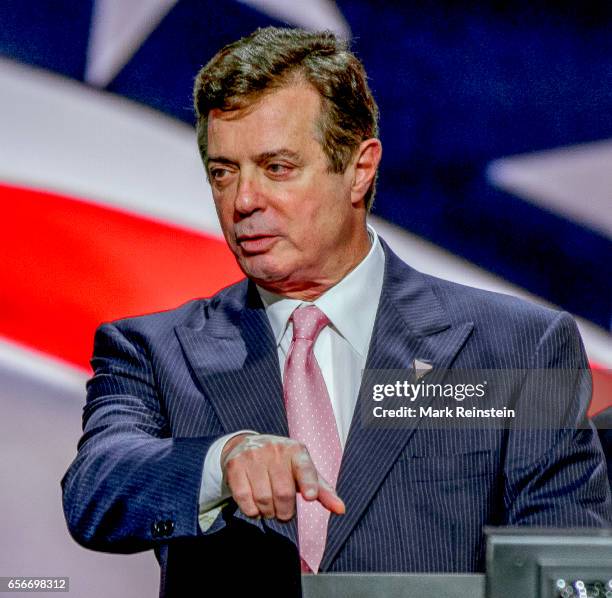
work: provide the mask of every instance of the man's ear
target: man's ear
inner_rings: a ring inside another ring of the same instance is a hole
[[[365,140],[361,143],[356,153],[353,163],[353,176],[351,190],[351,203],[356,204],[362,200],[370,187],[375,175],[382,156],[382,145],[379,139],[373,138]]]

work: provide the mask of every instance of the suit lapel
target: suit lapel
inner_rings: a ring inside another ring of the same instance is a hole
[[[282,384],[277,352],[269,322],[256,290],[252,285],[245,283],[238,288],[241,292],[211,308],[205,326],[199,329],[177,327],[176,331],[186,356],[200,384],[204,394],[211,403],[225,431],[230,432],[241,429],[252,429],[265,434],[289,435],[283,399]]]
[[[199,329],[177,327],[176,331],[186,356],[200,384],[204,394],[211,403],[226,433],[242,429],[251,429],[263,434],[289,436],[283,397],[282,382],[277,351],[269,321],[254,285],[246,282],[231,290],[236,296],[230,295],[215,306],[210,306],[205,326]],[[297,525],[295,520],[285,523],[275,520],[264,521],[250,518],[236,509],[235,516],[256,525],[262,530],[266,526],[297,544]]]
[[[383,243],[386,254],[385,277],[366,364],[366,371],[379,370],[409,370],[415,358],[428,361],[437,369],[449,368],[473,328],[472,322],[451,325],[450,319],[424,276],[406,265]],[[400,429],[385,429],[362,425],[361,411],[370,407],[368,392],[360,392],[346,444],[336,490],[346,504],[346,514],[342,516],[331,515],[328,530],[327,543],[320,570],[326,571],[368,506],[385,477],[419,424],[418,418],[406,420],[406,426]],[[419,405],[426,406],[426,402],[420,401]]]

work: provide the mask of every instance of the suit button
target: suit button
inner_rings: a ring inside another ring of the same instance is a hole
[[[161,520],[152,524],[151,529],[153,537],[166,537],[172,535],[175,525],[172,520]]]
[[[151,532],[153,537],[159,537],[164,535],[164,530],[165,526],[163,521],[158,521],[154,523],[153,523],[151,527]]]

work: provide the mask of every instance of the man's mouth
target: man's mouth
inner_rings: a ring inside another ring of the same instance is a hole
[[[262,253],[270,249],[275,244],[278,239],[278,235],[260,234],[250,234],[246,235],[241,235],[237,237],[237,243],[245,253],[253,254]]]

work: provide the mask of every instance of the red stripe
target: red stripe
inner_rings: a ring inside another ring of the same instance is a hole
[[[171,308],[191,298],[210,296],[219,289],[241,278],[242,274],[223,240],[114,209],[50,193],[0,184],[3,211],[0,220],[0,278],[3,287],[0,296],[0,334],[14,341],[88,369],[94,330],[102,321]],[[594,394],[589,413],[593,414],[612,404],[612,375],[610,371],[593,364]]]
[[[612,407],[612,371],[596,364],[591,362],[592,375],[593,381],[593,396],[589,410],[589,415],[593,416],[608,407]]]
[[[192,298],[209,296],[221,288],[241,278],[242,274],[223,240],[185,229],[84,201],[35,190],[0,185],[0,198],[3,209],[0,222],[0,274],[2,289],[0,297],[0,335],[86,368],[91,353],[93,333],[98,324],[111,319],[174,307]]]

